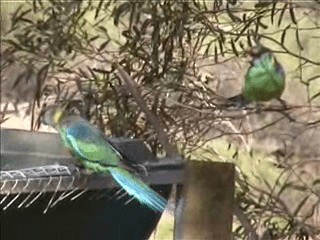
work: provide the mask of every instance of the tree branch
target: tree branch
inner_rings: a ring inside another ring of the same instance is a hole
[[[163,124],[160,120],[155,114],[150,111],[147,105],[141,96],[140,92],[139,91],[138,86],[135,81],[131,78],[121,65],[117,64],[117,71],[116,75],[123,81],[128,88],[137,103],[146,116],[147,121],[152,125],[156,133],[161,144],[166,152],[168,157],[179,157],[179,153],[176,145],[171,143],[170,142],[168,135],[166,134],[164,130],[165,128]]]

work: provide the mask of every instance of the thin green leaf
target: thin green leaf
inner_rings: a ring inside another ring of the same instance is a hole
[[[110,43],[110,39],[107,40],[100,45],[98,49],[99,52],[106,48],[106,46]]]
[[[310,101],[312,101],[320,96],[320,92],[319,92],[315,94],[310,98]],[[320,180],[318,180],[319,181],[320,183]]]
[[[99,26],[98,29],[105,33],[107,36],[108,34],[108,30],[103,26]]]
[[[283,31],[281,35],[281,40],[280,40],[282,45],[283,45],[285,41],[285,37],[288,29],[289,29],[291,25],[289,24]]]
[[[270,1],[262,1],[260,2],[255,4],[255,8],[265,8],[269,6],[269,5],[273,3]]]
[[[222,40],[218,40],[220,52],[221,56],[224,57],[224,52],[223,41]]]
[[[268,25],[267,25],[263,23],[262,22],[262,17],[258,17],[257,23],[263,28],[266,29],[268,29]]]
[[[320,179],[315,179],[317,180],[313,181],[312,185],[314,186],[320,184]],[[320,96],[320,93],[317,94]]]
[[[250,35],[249,32],[250,34],[250,30],[248,31],[249,33],[247,35],[247,42],[249,47],[252,47],[253,46]]]
[[[104,1],[105,0],[100,0],[98,5],[96,9],[94,19],[96,20],[98,18],[100,11],[102,7],[102,5]]]
[[[33,24],[33,21],[27,18],[24,18],[22,17],[17,20],[19,21],[28,23]]]
[[[11,28],[12,28],[16,25],[19,12],[22,10],[23,6],[22,4],[21,4],[12,15],[11,20]]]
[[[21,45],[13,40],[9,39],[5,39],[7,40],[2,40],[5,42],[9,44],[14,46],[15,48],[15,49],[19,50],[23,50],[22,49]]]
[[[245,23],[246,23],[247,20],[246,17],[247,16],[245,12],[242,16],[242,22]]]
[[[88,39],[89,42],[92,42],[98,39],[100,37],[97,35]]]
[[[294,184],[294,182],[290,181],[291,182],[286,182],[286,183],[282,185],[278,193],[278,197],[279,196],[287,189],[291,190],[290,189]]]
[[[235,41],[238,41],[240,38],[241,36],[242,38],[243,34],[248,28],[251,24],[249,21],[248,23],[244,25],[244,26],[241,30],[238,35],[235,39]]]
[[[281,25],[283,17],[288,5],[288,3],[285,3],[281,11],[278,22],[278,27]]]
[[[234,42],[232,38],[230,44],[231,42],[231,46],[234,54],[238,57],[239,57],[239,54],[237,50]]]
[[[277,2],[275,2],[277,1],[273,2],[271,12],[271,22],[273,26],[274,23],[274,19],[275,13]]]
[[[234,14],[233,13],[230,9],[229,6],[228,2],[226,5],[226,10],[228,15],[233,22],[242,22],[242,19]]]
[[[310,195],[307,196],[303,198],[303,199],[298,205],[293,214],[293,216],[298,216],[298,212],[299,213],[303,206],[305,206],[306,201],[309,199]]]
[[[119,7],[115,8],[112,14],[114,21],[114,25],[117,26],[119,25],[119,21],[121,16],[130,10],[131,7],[130,2],[126,2],[122,4]]]
[[[295,35],[297,43],[300,49],[300,50],[304,50],[303,46],[300,40],[299,33],[299,29],[297,28],[295,32]]]
[[[239,155],[239,153],[238,148],[234,153],[231,158],[234,159],[236,159]]]
[[[289,9],[290,15],[292,21],[296,26],[297,22],[294,12],[294,9],[292,3],[290,3],[290,5]]]
[[[214,47],[214,58],[216,64],[218,61],[218,52],[216,44]]]

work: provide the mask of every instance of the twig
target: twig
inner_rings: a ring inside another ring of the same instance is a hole
[[[123,67],[116,63],[117,67],[117,74],[119,78],[123,81],[128,88],[137,103],[146,116],[147,121],[152,125],[154,129],[158,136],[159,140],[166,152],[168,157],[178,157],[179,153],[176,145],[171,143],[169,139],[167,134],[164,131],[165,128],[163,124],[155,114],[150,111],[147,105],[141,96],[136,83],[128,74],[123,68]]]
[[[242,210],[241,210],[237,204],[235,204],[234,209],[234,213],[247,233],[248,233],[249,237],[250,240],[258,240],[259,238],[258,234],[256,233],[254,228],[251,224],[249,220]]]

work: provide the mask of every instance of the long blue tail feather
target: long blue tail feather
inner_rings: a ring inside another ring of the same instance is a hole
[[[165,209],[167,204],[167,200],[162,197],[143,182],[139,179],[124,169],[111,167],[112,168],[108,168],[109,171],[118,184],[132,196],[136,199],[141,203],[146,205],[150,208],[155,211],[161,212]]]

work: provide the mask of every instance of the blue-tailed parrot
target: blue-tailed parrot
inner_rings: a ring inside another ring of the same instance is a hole
[[[166,200],[138,178],[133,172],[133,168],[125,164],[122,156],[112,145],[108,140],[104,133],[84,119],[69,112],[60,107],[55,107],[51,106],[45,112],[43,118],[43,123],[52,126],[59,132],[63,142],[80,161],[85,168],[98,173],[107,174],[111,174],[114,179],[128,194],[132,196],[140,202],[155,211],[162,212],[165,208],[168,200]]]
[[[247,72],[245,76],[245,82],[244,89],[242,93],[228,99],[229,101],[243,105],[252,102],[261,102],[268,101],[273,99],[277,99],[284,103],[280,98],[284,90],[285,86],[285,73],[283,68],[276,58],[273,54],[271,50],[263,46],[260,43],[256,46],[251,48],[248,53],[252,58],[251,65]]]

